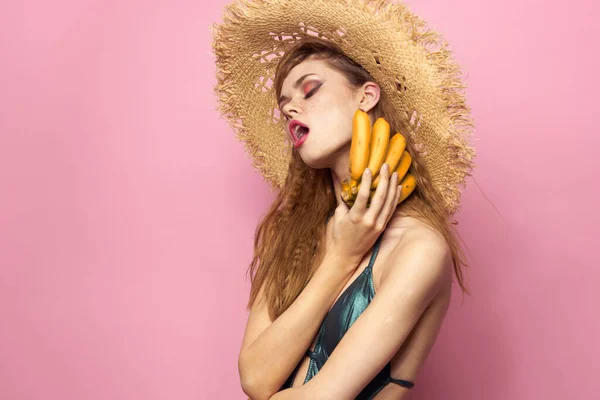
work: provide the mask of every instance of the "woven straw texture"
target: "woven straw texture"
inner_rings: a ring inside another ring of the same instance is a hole
[[[277,106],[273,84],[275,70],[280,57],[299,40],[308,36],[317,36],[336,43],[348,57],[363,66],[373,77],[387,95],[405,123],[402,133],[413,140],[431,177],[434,188],[443,199],[446,210],[452,215],[460,208],[461,188],[474,167],[475,150],[468,143],[474,126],[466,102],[460,68],[454,60],[446,42],[437,32],[427,28],[425,22],[415,15],[402,3],[382,1],[342,0],[262,0],[258,1],[238,0],[224,7],[222,23],[213,25],[213,51],[216,57],[217,84],[214,89],[218,100],[217,109],[227,121],[252,158],[252,164],[275,189],[281,187],[286,179],[292,148]]]

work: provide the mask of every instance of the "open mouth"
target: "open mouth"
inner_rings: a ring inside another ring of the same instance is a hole
[[[302,144],[306,138],[309,132],[309,128],[301,123],[295,122],[290,128],[290,132],[292,135],[293,141],[296,148]]]
[[[309,130],[308,128],[301,126],[297,125],[295,130],[295,134],[298,141],[299,140],[304,136],[308,134]]]

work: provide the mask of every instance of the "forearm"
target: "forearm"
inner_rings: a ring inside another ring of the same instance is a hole
[[[267,399],[276,392],[290,375],[311,344],[323,319],[350,276],[347,272],[347,266],[341,265],[343,261],[331,256],[326,256],[317,270],[304,289],[286,311],[282,314],[267,328],[257,338],[240,356],[239,362],[240,372],[245,392],[255,399]]]
[[[315,399],[309,396],[304,389],[305,389],[305,385],[300,386],[283,390],[283,391],[276,393],[267,400],[311,400]]]

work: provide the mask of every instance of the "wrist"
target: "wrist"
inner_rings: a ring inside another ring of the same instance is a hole
[[[321,266],[325,273],[329,275],[330,279],[339,279],[344,280],[350,277],[355,270],[358,265],[358,261],[356,263],[351,259],[332,252],[327,254],[324,258]]]

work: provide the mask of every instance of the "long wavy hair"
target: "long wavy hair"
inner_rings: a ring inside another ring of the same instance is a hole
[[[330,169],[313,169],[303,162],[297,151],[293,149],[286,180],[273,203],[261,219],[255,232],[254,245],[254,255],[248,270],[251,277],[251,289],[247,309],[254,304],[262,287],[267,300],[270,319],[275,321],[295,300],[309,281],[324,255],[321,250],[325,238],[327,217],[337,206]],[[398,206],[396,213],[417,218],[435,229],[445,237],[451,251],[455,275],[463,293],[470,294],[463,279],[463,268],[467,266],[463,261],[463,253],[458,241],[459,236],[454,227],[457,223],[451,219],[431,183],[429,175],[423,164],[418,151],[408,135],[403,135],[407,138],[406,150],[413,156],[409,172],[415,176],[417,184],[412,194]],[[330,67],[344,75],[351,87],[358,88],[368,81],[376,82],[372,76],[361,66],[347,57],[337,45],[315,37],[309,37],[299,42],[282,57],[278,64],[274,84],[276,99],[280,97],[283,80],[294,67],[308,59],[324,60]],[[372,122],[382,116],[389,122],[392,133],[405,131],[405,123],[394,110],[385,94],[381,92],[379,101],[369,113]]]

